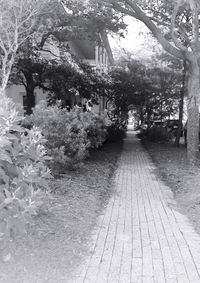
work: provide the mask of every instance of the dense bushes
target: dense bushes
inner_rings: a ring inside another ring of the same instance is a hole
[[[49,169],[46,167],[45,162],[48,158],[44,145],[45,141],[38,128],[34,127],[30,130],[25,130],[19,124],[22,119],[13,102],[5,97],[1,97],[0,100],[0,243],[1,249],[7,246],[6,242],[13,237],[25,230],[26,224],[30,222],[30,215],[36,214],[38,206],[40,205],[40,195],[41,189],[48,188],[48,184],[47,179],[51,177]]]
[[[107,142],[112,142],[110,143],[114,142],[121,141],[125,138],[126,134],[126,128],[124,127],[120,127],[113,123],[109,125],[107,129],[108,133],[107,138]]]
[[[139,138],[149,140],[147,141],[158,142],[163,142],[168,141],[169,138],[167,132],[165,128],[161,127],[153,127],[145,130],[141,130],[141,131],[138,135]]]
[[[87,134],[87,137],[89,141],[90,147],[90,149],[96,149],[100,147],[105,141],[107,137],[107,128],[109,124],[109,123],[105,116],[96,114],[92,112],[79,112],[80,114],[80,119],[82,122],[82,124]]]
[[[124,135],[124,131],[120,131],[110,124],[105,116],[96,114],[91,112],[84,112],[80,109],[76,109],[69,112],[58,105],[47,107],[46,103],[42,103],[35,108],[32,115],[25,118],[18,113],[14,104],[8,98],[2,97],[0,102],[0,242],[2,249],[8,245],[3,245],[10,237],[14,237],[19,232],[25,231],[26,224],[31,220],[30,216],[37,213],[37,209],[41,203],[41,194],[48,189],[48,179],[52,177],[48,166],[55,170],[56,169],[60,172],[62,168],[74,169],[79,166],[84,158],[88,155],[90,150],[99,148],[105,141],[109,137],[114,136],[114,140],[118,139]]]
[[[44,136],[47,141],[46,145],[49,156],[52,156],[51,165],[54,169],[57,165],[70,169],[74,169],[80,165],[82,160],[87,156],[90,149],[97,148],[102,145],[106,138],[107,132],[106,128],[107,126],[107,121],[104,116],[102,116],[89,112],[83,112],[79,109],[75,109],[69,112],[65,109],[63,109],[58,105],[52,106],[48,106],[43,102],[34,108],[33,114],[26,119],[26,124],[33,125],[40,127]]]

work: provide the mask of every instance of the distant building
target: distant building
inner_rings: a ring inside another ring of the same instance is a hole
[[[100,34],[99,37],[98,43],[94,41],[88,40],[90,39],[80,40],[75,40],[68,42],[71,52],[85,63],[89,64],[97,73],[102,74],[107,73],[110,68],[114,63],[114,61],[107,35],[103,34],[105,35]],[[106,107],[105,98],[99,96],[98,100],[99,102],[98,106],[94,104],[93,110],[96,112],[102,112],[105,108]]]

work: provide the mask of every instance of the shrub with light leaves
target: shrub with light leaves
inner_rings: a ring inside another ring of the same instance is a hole
[[[48,179],[52,177],[49,170],[46,165],[46,161],[48,158],[44,144],[46,142],[38,128],[34,127],[30,130],[23,128],[20,124],[23,118],[16,109],[15,104],[7,97],[1,96],[0,99],[0,245],[6,240],[14,238],[26,230],[26,226],[32,219],[31,215],[36,215],[38,207],[41,205],[41,195],[48,190]]]
[[[83,159],[87,156],[90,143],[87,138],[87,134],[79,117],[78,112],[80,110],[76,110],[69,112],[65,109],[62,109],[59,104],[53,106],[49,106],[42,100],[35,108],[32,115],[27,117],[23,125],[28,125],[32,127],[34,125],[40,127],[44,136],[47,141],[46,145],[48,153],[52,158],[51,165],[54,170],[61,170],[61,168],[75,169],[80,166]]]
[[[96,113],[90,112],[83,112],[85,113],[80,113],[80,119],[82,120],[83,126],[87,134],[87,137],[90,142],[90,148],[92,149],[96,149],[103,145],[103,144],[106,140],[107,136],[107,129],[110,124],[110,123],[104,114],[100,115]]]
[[[67,110],[60,107],[59,103],[53,106],[47,106],[46,101],[41,101],[39,105],[37,105],[33,111],[33,114],[25,119],[24,125],[31,127],[34,125],[39,126],[42,130],[42,132],[47,141],[46,145],[47,147],[48,153],[52,158],[51,165],[53,169],[61,170],[61,167],[71,169],[75,169],[81,165],[83,160],[87,157],[90,149],[96,149],[101,146],[106,139],[107,133],[107,127],[108,123],[106,117],[90,112],[84,112],[80,109],[74,109],[69,112]]]

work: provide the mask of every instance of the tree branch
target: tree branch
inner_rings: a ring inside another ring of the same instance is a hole
[[[197,6],[197,3],[194,3],[195,7],[194,5],[192,12],[193,22],[193,28],[194,42],[197,43],[198,43],[199,39],[199,10]]]
[[[113,0],[110,1],[108,0],[110,4],[112,4],[110,7],[115,9],[123,13],[124,14],[131,16],[137,19],[137,16],[135,12],[134,14],[134,12],[127,9],[121,6]]]
[[[186,32],[182,23],[179,25],[179,28],[182,36],[184,37],[185,42],[189,47],[191,44],[191,42]]]
[[[54,54],[51,50],[45,49],[40,50],[46,52],[47,52],[54,56],[55,57],[59,59],[60,59],[60,55],[58,55]]]
[[[177,48],[178,48],[184,52],[188,53],[188,49],[182,44],[181,43],[178,39],[178,38],[175,33],[176,33],[175,30],[176,19],[179,9],[179,4],[178,2],[175,6],[172,16],[171,21],[171,34],[173,41]]]
[[[172,55],[181,59],[185,58],[184,57],[182,50],[180,50],[171,44],[164,36],[161,31],[153,22],[139,7],[136,3],[135,1],[128,0],[124,0],[125,4],[127,4],[130,8],[133,11],[131,12],[130,12],[132,16],[133,17],[139,20],[145,24],[147,28],[151,31],[154,36],[166,51]],[[124,8],[119,5],[118,4],[117,10],[123,13],[124,13],[123,10]],[[113,7],[114,7],[115,0],[111,0],[110,3],[112,3]]]

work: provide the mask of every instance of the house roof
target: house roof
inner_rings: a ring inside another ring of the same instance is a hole
[[[76,54],[80,59],[94,59],[95,57],[95,42],[93,41],[88,40],[90,39],[85,39],[81,40],[75,39],[77,40],[70,41],[69,44],[70,47]]]
[[[96,39],[89,39],[94,37],[90,35],[88,38],[82,39],[75,39],[68,42],[69,46],[74,50],[77,56],[81,59],[88,59],[90,60],[95,58],[95,53]],[[114,60],[112,52],[107,35],[106,31],[99,33],[99,38],[101,43],[102,42],[107,52],[108,58],[111,65],[115,64],[114,63]],[[66,12],[67,7],[61,3],[61,5],[62,9]],[[89,36],[89,31],[88,34]]]
[[[77,39],[70,41],[69,44],[70,48],[73,50],[80,59],[88,59],[90,60],[95,58],[95,51],[96,41],[94,40],[90,40],[89,38],[87,39],[80,39],[82,40]],[[107,35],[106,33],[101,33],[100,35],[99,33],[99,38],[105,48],[106,49],[110,64],[113,65],[114,63],[113,55],[112,52]]]

